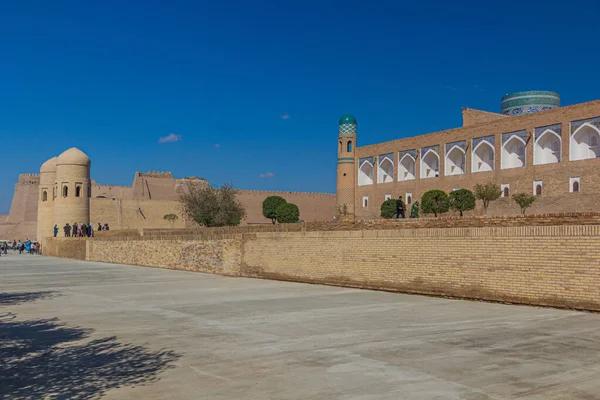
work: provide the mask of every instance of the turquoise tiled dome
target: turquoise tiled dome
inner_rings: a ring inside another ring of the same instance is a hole
[[[356,125],[357,123],[356,118],[353,116],[349,114],[346,114],[339,119],[339,125],[349,124],[353,124]]]

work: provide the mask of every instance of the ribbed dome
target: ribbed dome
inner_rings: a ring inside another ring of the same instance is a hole
[[[57,161],[57,165],[79,165],[90,166],[90,160],[88,156],[80,150],[76,148],[71,148],[59,155]]]
[[[58,158],[54,157],[44,162],[40,168],[40,173],[47,172],[56,172],[56,167]]]

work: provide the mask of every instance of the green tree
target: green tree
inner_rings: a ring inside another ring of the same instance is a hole
[[[383,202],[381,206],[381,217],[386,219],[390,219],[395,217],[396,215],[396,200],[392,199],[388,199]]]
[[[170,224],[172,229],[173,227],[175,222],[179,219],[177,215],[170,213],[172,214],[168,214],[164,215],[163,219],[168,221]]]
[[[490,202],[495,200],[499,198],[502,193],[500,185],[496,184],[492,182],[489,182],[485,184],[476,184],[474,188],[475,195],[476,199],[481,200],[483,203],[484,215],[487,215],[487,209]]]
[[[517,193],[512,196],[512,198],[519,206],[521,210],[522,215],[525,215],[526,209],[530,207],[534,202],[536,199],[536,197],[532,195],[529,195],[525,193]]]
[[[437,218],[438,214],[447,212],[449,209],[449,197],[444,191],[440,190],[431,190],[424,193],[421,199],[421,211],[425,214],[429,214],[433,213]]]
[[[294,204],[290,203],[283,203],[277,208],[276,215],[277,222],[282,223],[295,223],[299,221],[299,211],[298,207]]]
[[[475,197],[471,191],[467,189],[459,189],[449,193],[450,209],[457,210],[459,211],[461,218],[463,215],[463,211],[473,210],[476,205],[476,201]]]
[[[285,199],[279,196],[268,196],[263,202],[263,216],[272,220],[272,223],[275,224],[277,215],[276,216],[277,208],[282,204],[287,203]]]
[[[209,185],[203,182],[190,182],[184,190],[180,191],[179,196],[183,214],[188,218],[203,226],[211,227],[220,226],[232,226],[239,225],[242,219],[245,215],[245,209],[237,199],[237,192],[231,184],[226,184],[218,188],[213,188]]]

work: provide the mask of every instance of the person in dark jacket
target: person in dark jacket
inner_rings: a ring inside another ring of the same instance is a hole
[[[404,205],[402,200],[402,196],[398,196],[400,197],[396,200],[396,218],[405,218]]]
[[[59,229],[57,225],[55,223],[53,230],[53,236],[56,237],[57,237],[57,236]]]

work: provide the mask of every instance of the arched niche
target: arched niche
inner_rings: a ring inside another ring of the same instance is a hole
[[[347,143],[346,147],[346,151],[349,153],[353,152],[352,151],[352,142],[350,139]]]
[[[358,185],[360,186],[365,185],[369,185],[373,184],[373,172],[374,166],[371,159],[363,159],[360,163],[358,173]]]
[[[42,201],[45,202],[48,200],[48,194],[46,190],[45,189],[42,193]]]
[[[559,134],[549,128],[540,135],[537,138],[534,145],[534,165],[540,165],[556,163],[560,162],[562,157],[562,140]]]
[[[481,140],[475,147],[472,152],[472,172],[480,172],[493,171],[494,169],[495,151],[492,145],[486,140]]]
[[[439,172],[440,158],[436,151],[433,149],[429,149],[423,156],[421,159],[421,179],[431,178],[439,176]]]
[[[502,149],[501,168],[504,169],[518,168],[526,165],[526,142],[520,137],[516,135],[513,135],[503,144]]]
[[[454,175],[458,175],[465,174],[466,157],[466,153],[461,147],[457,146],[453,146],[446,154],[445,161],[445,176]]]
[[[66,185],[64,185],[62,189],[62,196],[66,198],[67,196],[68,198],[68,186]]]
[[[402,181],[415,180],[416,178],[416,161],[414,157],[409,153],[405,153],[407,154],[402,155],[399,162],[398,171],[398,181]]]
[[[577,160],[592,159],[598,157],[600,154],[600,129],[588,123],[584,123],[572,134],[570,146],[570,159],[573,161]]]
[[[394,164],[392,158],[392,154],[380,157],[378,169],[378,176],[377,183],[386,183],[393,182],[394,178],[393,179],[394,169]]]

